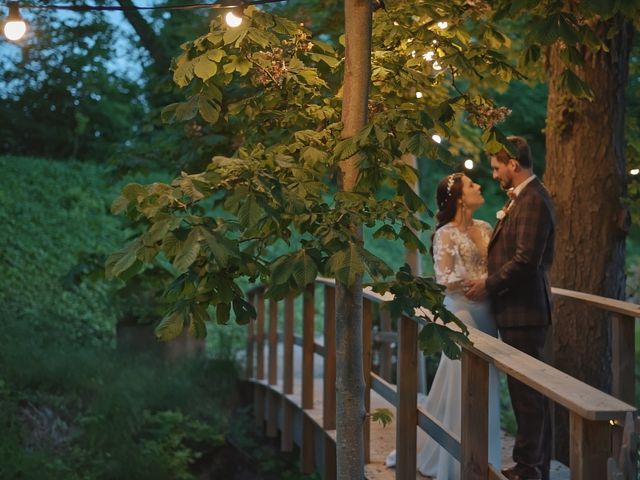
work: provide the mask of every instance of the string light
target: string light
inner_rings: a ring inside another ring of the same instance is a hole
[[[238,27],[242,24],[243,20],[244,11],[243,0],[220,0],[218,3],[219,5],[228,9],[227,13],[224,14],[224,20],[227,26],[234,28]]]
[[[419,99],[423,97],[423,93],[421,91],[417,91],[415,95],[417,99],[418,98]]]
[[[448,22],[444,21],[440,21],[442,22],[438,22],[437,25],[439,28],[443,30],[448,28]]]
[[[27,29],[26,23],[20,14],[19,7],[17,2],[9,2],[8,6],[9,8],[9,14],[6,20],[3,31],[6,38],[12,41],[18,41],[23,37]]]
[[[434,61],[432,65],[433,70],[439,71],[442,70],[443,67],[440,65],[438,61]]]
[[[234,9],[225,14],[225,21],[228,26],[233,28],[237,27],[241,25],[243,19],[242,16],[242,12],[239,12]]]
[[[436,52],[430,51],[427,52],[422,55],[422,56],[425,61],[432,61],[434,57],[435,53]]]
[[[144,10],[182,10],[205,9],[223,9],[228,10],[234,8],[225,16],[229,17],[231,13],[242,21],[242,11],[245,6],[278,3],[287,0],[229,0],[228,2],[206,3],[198,3],[178,5],[166,5],[143,7],[134,6],[94,5],[60,5],[56,4],[42,5],[20,4],[14,1],[8,3],[9,10],[9,14],[5,22],[4,31],[5,36],[10,40],[15,41],[22,37],[26,31],[26,24],[20,14],[19,9],[61,10],[66,11],[82,12],[95,11],[121,11]],[[234,21],[232,18],[231,21],[227,20],[227,24],[231,26]]]
[[[464,167],[468,170],[472,170],[474,167],[474,163],[472,159],[466,159],[464,162]]]
[[[634,168],[629,171],[630,175],[636,176],[636,175],[640,174],[640,169],[638,168]]]
[[[442,142],[442,139],[440,135],[436,134],[435,134],[431,137],[433,141],[439,144]]]

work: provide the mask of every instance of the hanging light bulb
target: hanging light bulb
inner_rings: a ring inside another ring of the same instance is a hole
[[[26,32],[26,24],[19,11],[19,7],[17,2],[9,2],[8,6],[9,8],[9,13],[4,26],[4,33],[7,39],[11,41],[16,41],[21,39]]]
[[[419,99],[423,97],[423,93],[420,91],[416,91],[415,96]]]
[[[237,8],[232,10],[226,13],[225,17],[225,21],[228,26],[234,28],[239,26],[242,22],[242,11],[238,12]]]
[[[431,137],[433,141],[439,144],[442,142],[442,139],[440,135],[436,134],[435,134]]]
[[[436,52],[430,51],[427,52],[422,55],[422,56],[425,61],[432,61],[434,57],[435,53]]]
[[[235,28],[241,25],[243,20],[244,6],[242,0],[223,0],[220,4],[225,8],[226,12],[224,16],[226,24],[231,28]]]
[[[466,159],[464,162],[464,167],[468,170],[472,170],[474,167],[474,163],[472,159]]]

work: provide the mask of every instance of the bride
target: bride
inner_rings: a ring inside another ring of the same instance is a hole
[[[432,240],[432,253],[437,282],[446,287],[445,306],[467,325],[497,337],[497,328],[491,316],[488,301],[474,302],[464,296],[466,282],[487,276],[487,247],[493,230],[487,222],[474,219],[472,213],[485,202],[478,185],[461,172],[447,176],[439,182],[436,195],[438,210],[436,215],[437,223]],[[460,437],[461,431],[461,361],[450,359],[443,354],[427,398],[419,399],[419,405],[440,421],[446,429]],[[434,440],[419,430],[418,443],[417,468],[422,475],[439,480],[458,480],[460,476],[460,463]],[[491,366],[489,377],[489,410],[488,414],[489,430],[489,462],[499,470],[501,462],[500,435],[499,388],[497,370]],[[395,450],[384,461],[387,466],[395,466]]]

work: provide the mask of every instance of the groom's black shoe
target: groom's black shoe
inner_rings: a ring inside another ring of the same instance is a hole
[[[532,467],[520,464],[518,464],[512,467],[501,471],[502,474],[509,480],[538,480],[542,479],[540,471],[536,467]]]

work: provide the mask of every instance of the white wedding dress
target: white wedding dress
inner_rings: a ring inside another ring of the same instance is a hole
[[[497,329],[490,312],[488,301],[478,302],[471,301],[464,296],[461,282],[486,277],[487,246],[493,229],[484,221],[474,220],[475,231],[481,233],[476,237],[477,245],[468,234],[450,223],[437,230],[433,239],[434,257],[434,266],[437,282],[447,286],[445,306],[467,325],[497,337]],[[452,360],[442,354],[441,359],[428,396],[419,395],[418,404],[441,422],[447,430],[455,433],[459,438],[461,431],[461,360]],[[434,440],[418,428],[417,451],[417,468],[422,475],[439,480],[460,480],[460,464],[442,447]],[[489,445],[488,450],[489,462],[499,470],[501,465],[499,387],[497,370],[491,365],[489,373],[489,410],[488,415]],[[387,458],[385,462],[387,466],[395,466],[395,450]]]

